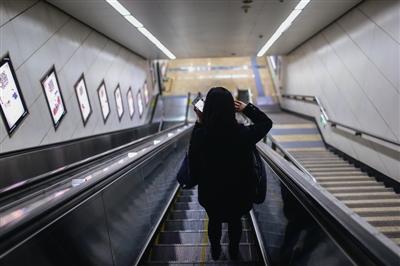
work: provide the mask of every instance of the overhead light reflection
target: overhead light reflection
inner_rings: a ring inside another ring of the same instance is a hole
[[[270,38],[265,44],[259,51],[257,54],[258,58],[259,57],[263,56],[279,37],[290,27],[292,23],[296,18],[303,10],[309,3],[312,0],[301,0],[294,9],[285,20],[278,28]]]

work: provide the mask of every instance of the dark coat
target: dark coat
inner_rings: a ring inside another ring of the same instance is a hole
[[[249,126],[240,125],[238,124],[234,130],[227,131],[209,132],[205,127],[198,123],[194,127],[191,138],[189,149],[189,160],[190,174],[198,181],[198,198],[199,202],[206,210],[209,215],[217,216],[221,219],[228,220],[232,217],[236,217],[241,216],[246,213],[252,208],[253,198],[255,194],[255,177],[253,157],[252,153],[256,143],[260,141],[268,132],[272,126],[272,122],[267,116],[252,104],[248,104],[242,112],[251,119],[254,124]]]

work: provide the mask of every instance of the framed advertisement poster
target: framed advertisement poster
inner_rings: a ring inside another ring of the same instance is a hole
[[[137,94],[137,102],[139,115],[141,118],[144,110],[144,108],[143,103],[141,90],[139,90]]]
[[[83,73],[75,84],[74,87],[77,99],[81,113],[82,120],[84,125],[85,126],[92,112],[92,110],[90,102],[88,95],[84,74]]]
[[[11,135],[22,121],[28,114],[28,111],[20,89],[18,81],[9,55],[6,55],[1,59],[0,64],[0,112],[9,136]]]
[[[143,86],[144,98],[146,106],[148,105],[149,101],[149,94],[147,82],[146,80]]]
[[[121,90],[119,85],[117,85],[116,89],[114,91],[115,100],[116,104],[117,112],[119,120],[121,120],[122,117],[124,113],[124,109],[123,105],[122,98]]]
[[[134,99],[133,95],[132,90],[133,89],[129,88],[127,94],[127,98],[129,113],[131,119],[133,118],[135,111],[134,103]]]
[[[54,64],[49,71],[45,74],[41,80],[41,84],[44,91],[45,96],[51,116],[53,123],[55,129],[57,129],[65,115],[66,115],[67,111],[65,107],[64,100],[60,88],[55,68]]]
[[[103,118],[105,124],[110,114],[110,109],[108,97],[106,88],[104,80],[103,80],[97,90],[100,104],[101,109],[103,117]]]

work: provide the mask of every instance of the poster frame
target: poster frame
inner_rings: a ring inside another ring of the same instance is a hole
[[[103,119],[104,124],[106,124],[106,120],[107,122],[109,115],[110,117],[111,110],[110,106],[109,101],[107,90],[107,88],[104,79],[103,79],[97,89],[97,93],[99,101],[101,115]],[[102,105],[100,96],[99,92],[100,88],[104,85],[105,90],[106,94],[108,107],[109,111],[106,117],[105,118],[102,109]]]
[[[126,95],[127,99],[129,116],[130,116],[131,120],[132,120],[136,112],[135,103],[134,95],[132,89],[132,87],[129,87],[129,88]],[[132,97],[133,107],[133,111],[132,115],[130,114],[129,99],[129,92],[131,93]]]
[[[137,103],[139,116],[141,119],[144,112],[144,109],[145,105],[144,107],[143,97],[141,91],[141,89],[139,89],[137,93]],[[139,97],[142,102],[142,109],[143,109],[141,113],[140,111],[139,104],[138,99],[139,101]]]
[[[0,113],[6,129],[9,137],[11,137],[16,130],[21,124],[26,117],[28,116],[29,112],[19,84],[14,68],[12,63],[11,58],[9,53],[6,53],[0,60],[0,67],[7,63],[9,64],[13,80],[15,84],[21,100],[22,105],[24,109],[23,113],[15,123],[15,124],[10,127],[7,121],[6,115],[5,114],[3,108],[0,107]]]
[[[74,85],[74,88],[78,104],[81,115],[81,116],[84,128],[85,127],[88,121],[91,116],[93,111],[90,100],[89,96],[85,79],[84,73],[82,73]],[[78,94],[77,89],[78,84],[82,81],[83,79],[84,88],[86,92],[86,94],[88,98],[88,102],[90,110],[90,111],[85,121],[83,114],[81,107],[81,105]]]
[[[117,115],[119,120],[120,122],[125,112],[122,98],[122,92],[119,84],[118,83],[114,91],[114,95],[116,106]],[[117,90],[119,90],[120,95],[121,99],[122,111],[121,115],[119,115],[118,110],[118,104],[116,94]]]
[[[66,114],[67,114],[67,110],[60,85],[56,70],[55,65],[53,64],[48,71],[44,74],[40,80],[41,85],[43,90],[44,96],[46,100],[50,116],[55,130],[57,130],[57,129],[63,120]],[[58,121],[56,123],[54,120],[51,109],[49,100],[46,94],[46,91],[44,85],[45,80],[49,77],[52,73],[54,73],[56,81],[59,91],[60,95],[63,105],[64,111],[62,115]]]

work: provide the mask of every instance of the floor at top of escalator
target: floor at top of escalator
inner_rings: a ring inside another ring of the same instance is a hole
[[[242,218],[243,232],[239,249],[239,258],[234,261],[229,259],[228,250],[228,243],[227,225],[223,223],[223,229],[221,242],[222,252],[219,260],[215,261],[212,258],[208,239],[207,230],[208,219],[205,210],[197,203],[197,189],[192,190],[184,190],[180,191],[170,212],[161,227],[144,265],[245,265],[264,265],[260,258],[255,236],[251,228],[248,218]]]

